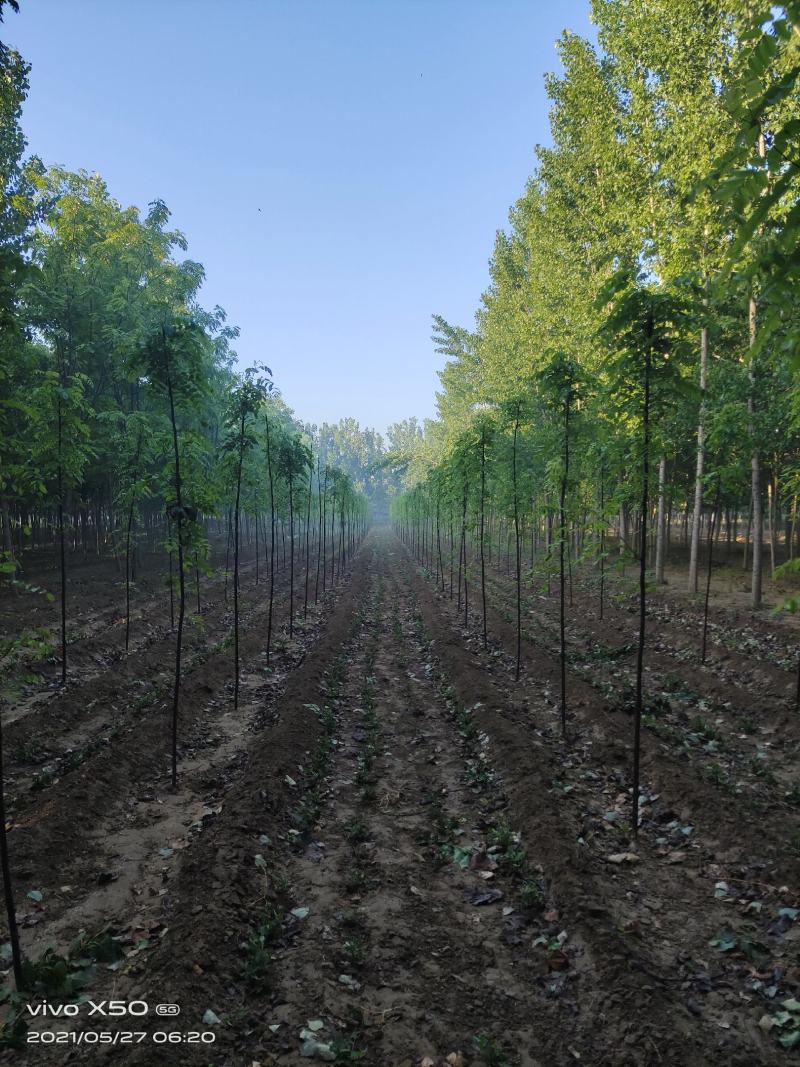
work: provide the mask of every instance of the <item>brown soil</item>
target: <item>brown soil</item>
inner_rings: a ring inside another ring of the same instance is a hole
[[[514,683],[513,588],[504,573],[489,576],[489,646],[484,650],[475,614],[467,619],[388,531],[371,532],[346,575],[293,641],[284,640],[273,673],[262,670],[264,588],[247,587],[241,709],[231,710],[229,650],[213,651],[187,674],[180,789],[165,788],[166,728],[157,671],[169,676],[169,639],[155,642],[60,699],[64,719],[50,722],[52,704],[36,705],[8,729],[36,729],[59,752],[94,734],[102,720],[117,726],[110,738],[40,791],[29,792],[29,764],[12,765],[12,855],[26,951],[36,958],[51,943],[62,952],[77,933],[111,927],[126,952],[120,964],[100,964],[88,994],[94,999],[146,1000],[151,1012],[142,1019],[34,1019],[31,1031],[57,1030],[68,1036],[57,1047],[27,1043],[15,1056],[31,1063],[295,1065],[328,1059],[384,1067],[588,1064],[621,1067],[779,1064],[791,1058],[763,1022],[800,993],[797,947],[798,812],[790,788],[798,735],[788,707],[792,631],[720,610],[710,663],[704,667],[690,657],[697,619],[659,599],[649,621],[648,696],[661,695],[643,738],[643,816],[636,848],[630,842],[630,654],[624,650],[636,623],[624,600],[596,618],[590,581],[576,581],[571,609],[568,737],[562,740],[558,704],[557,601],[528,592],[522,678]],[[145,1035],[114,1047],[71,1043],[90,1031]],[[213,1033],[214,1044],[161,1042],[166,1031]],[[155,1003],[180,1004],[175,1021],[154,1015]],[[152,685],[132,710],[138,676]],[[24,897],[29,888],[43,892],[40,904]]]

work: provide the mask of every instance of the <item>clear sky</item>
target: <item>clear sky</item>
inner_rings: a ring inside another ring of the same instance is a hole
[[[564,28],[589,35],[588,0],[280,0],[21,0],[19,16],[7,9],[2,34],[32,65],[30,94],[22,118],[30,149],[48,162],[100,172],[123,204],[164,199],[189,241],[189,255],[205,264],[204,305],[220,304],[242,332],[236,347],[243,366],[266,360],[287,401],[305,421],[331,421],[349,414],[381,430],[399,418],[434,416],[439,359],[429,339],[432,313],[469,326],[487,278],[494,237],[534,166],[534,145],[549,141],[543,74],[558,67],[554,42]]]

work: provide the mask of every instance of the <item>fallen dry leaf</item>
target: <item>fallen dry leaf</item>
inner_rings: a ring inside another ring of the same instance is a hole
[[[476,906],[488,905],[503,899],[503,894],[501,890],[493,888],[486,891],[476,890],[468,896],[469,902]]]
[[[635,863],[639,862],[639,856],[633,852],[624,852],[610,855],[607,858],[608,862],[615,864],[631,863]]]

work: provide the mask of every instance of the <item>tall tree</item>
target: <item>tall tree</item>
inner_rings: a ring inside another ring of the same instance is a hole
[[[197,507],[185,498],[181,467],[181,427],[179,417],[181,406],[197,402],[202,395],[206,379],[204,374],[209,356],[207,336],[196,320],[165,312],[162,323],[142,345],[140,356],[142,368],[152,383],[166,398],[172,445],[172,493],[168,503],[168,511],[176,535],[168,547],[177,557],[179,596],[171,719],[171,777],[173,789],[177,787],[179,704],[180,700],[182,647],[186,605],[185,552],[191,528],[197,519]]]
[[[246,455],[255,447],[254,423],[266,397],[272,388],[272,380],[258,375],[258,368],[249,368],[234,386],[230,394],[229,423],[229,434],[226,444],[227,449],[233,457],[235,491],[233,515],[234,541],[234,708],[238,710],[240,677],[239,634],[239,572],[240,550],[240,523],[243,469]],[[269,368],[264,368],[267,374],[271,375]]]

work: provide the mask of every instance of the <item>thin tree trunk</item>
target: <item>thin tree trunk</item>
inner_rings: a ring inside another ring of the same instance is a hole
[[[752,521],[753,533],[752,573],[751,596],[753,608],[760,608],[762,603],[763,560],[762,556],[763,540],[763,531],[760,453],[755,438],[755,409],[756,371],[754,358],[751,356],[748,366],[748,376],[749,384],[747,408],[749,421],[748,428],[752,443],[751,466]],[[751,350],[756,343],[757,329],[757,305],[755,297],[752,293],[749,299],[749,336]],[[764,131],[759,133],[758,146],[759,156],[764,159],[765,151]]]
[[[172,783],[173,789],[177,787],[177,742],[181,673],[182,640],[185,612],[185,585],[182,526],[183,518],[182,490],[179,447],[173,388],[165,339],[162,337],[167,375],[168,392],[173,442],[175,470],[175,481],[179,586],[179,603],[178,626],[176,640],[175,667],[172,714]]]
[[[619,515],[619,549],[620,555],[624,558],[627,547],[628,537],[628,518],[626,504],[621,501]]]
[[[462,519],[461,544],[461,552],[463,556],[463,574],[464,596],[464,618],[465,628],[468,624],[468,596],[467,563],[466,526],[467,510],[467,487],[465,482],[464,489]],[[459,564],[459,575],[461,572],[461,558]]]
[[[327,464],[326,467],[324,487],[321,486],[321,480],[320,459],[318,458],[317,464],[319,503],[319,533],[317,563],[317,569],[315,589],[315,605],[318,601],[320,570],[321,561],[324,561],[325,545],[325,515],[324,500],[327,489]],[[324,573],[323,575],[323,592],[324,590]]]
[[[293,474],[290,461],[288,478],[289,496],[290,540],[290,601],[289,624],[289,636],[293,637],[294,615],[294,513],[293,488]]]
[[[336,501],[335,484],[331,500],[331,561],[331,588],[333,589],[335,585],[336,575],[337,542],[336,537]]]
[[[239,441],[235,503],[234,516],[234,578],[233,582],[234,604],[234,710],[238,709],[239,697],[240,666],[239,655],[239,564],[240,542],[240,507],[245,425],[245,414],[243,409],[241,415]]]
[[[513,514],[514,522],[515,556],[516,602],[516,647],[515,680],[519,681],[521,669],[521,551],[519,521],[519,510],[517,472],[517,443],[519,427],[519,409],[517,409],[514,423],[512,453]]]
[[[449,510],[449,598],[453,600],[454,553],[454,531],[452,505],[451,503]]]
[[[132,531],[135,513],[135,494],[134,487],[138,478],[139,459],[143,440],[141,429],[137,441],[131,490],[131,498],[128,515],[126,535],[125,572],[126,606],[125,649],[127,654],[129,648],[130,622],[130,593],[131,571],[131,553]]]
[[[703,623],[701,650],[701,663],[705,663],[706,655],[708,620],[712,567],[714,536],[714,529],[720,504],[720,483],[718,478],[716,500],[710,523],[708,546],[708,554]]]
[[[605,540],[606,526],[604,506],[605,506],[604,493],[604,469],[601,462],[600,473],[600,571],[599,594],[599,617],[602,621],[604,614],[604,596],[605,574]]]
[[[254,519],[255,535],[255,583],[257,587],[259,583],[259,519],[258,510],[256,505],[256,510]]]
[[[228,603],[228,582],[229,574],[230,552],[232,537],[232,521],[231,510],[229,506],[227,513],[226,553],[225,564],[224,601]]]
[[[698,569],[700,534],[700,519],[702,512],[705,453],[705,431],[706,399],[709,339],[708,327],[704,326],[701,331],[700,344],[700,380],[699,384],[701,397],[698,419],[693,521],[691,537],[689,575],[689,594],[697,593],[698,585]]]
[[[653,324],[650,320],[648,346],[646,350],[644,379],[642,488],[640,534],[639,587],[639,625],[637,655],[633,766],[632,831],[634,838],[638,837],[639,807],[641,726],[643,703],[643,665],[646,624],[646,570],[647,514],[649,491],[650,404],[650,392],[651,350]]]
[[[485,522],[485,431],[481,431],[481,488],[480,511],[480,556],[481,578],[482,610],[482,625],[483,645],[484,649],[488,649],[487,632],[486,593],[485,572],[484,532]]]
[[[13,558],[13,549],[12,528],[10,510],[7,502],[3,501],[2,506],[3,544],[3,551],[11,558]]]
[[[303,618],[307,619],[310,557],[310,531],[313,476],[313,450],[309,455],[308,499],[307,505],[305,539],[305,574],[304,603]]]
[[[441,591],[445,592],[445,582],[441,540],[440,517],[440,493],[437,486],[436,509],[436,534],[438,563],[441,585]]]
[[[751,600],[754,608],[760,608],[762,601],[763,562],[763,526],[760,453],[754,443],[751,455],[752,534],[752,569]],[[755,371],[754,362],[751,358],[748,373],[749,380],[748,407],[749,424],[748,429],[752,439],[755,433],[754,419],[755,405]],[[755,299],[751,297],[749,303],[750,344],[752,348],[756,340],[757,305]]]
[[[793,561],[794,557],[795,536],[798,504],[797,496],[795,495],[792,500],[791,511],[791,520],[788,538],[788,559]]]
[[[775,541],[777,498],[777,475],[773,472],[772,478],[769,481],[767,486],[768,496],[768,513],[767,518],[770,543],[770,552],[771,578],[774,579],[776,565],[775,550]]]
[[[658,507],[656,533],[656,545],[655,576],[657,584],[665,584],[664,574],[665,566],[665,530],[666,508],[665,492],[666,482],[666,457],[662,456],[659,462],[658,485]]]
[[[271,527],[270,546],[270,588],[269,593],[266,656],[267,666],[270,666],[271,643],[273,619],[275,568],[275,544],[276,528],[274,502],[274,483],[272,462],[269,417],[265,415],[266,439],[266,452],[268,475]]]
[[[173,566],[171,547],[168,551],[168,579],[170,598],[170,628],[174,633],[175,627],[174,598],[174,589]],[[168,545],[171,543],[171,525],[168,513],[166,519],[166,532]]]
[[[564,404],[564,428],[563,467],[560,490],[559,571],[560,595],[560,647],[561,723],[562,737],[566,737],[567,730],[566,721],[566,648],[565,625],[566,610],[565,597],[565,547],[566,525],[566,497],[569,472],[569,426],[571,395],[571,387],[569,385]]]
[[[58,484],[58,517],[61,603],[61,683],[65,685],[67,678],[67,650],[66,627],[67,605],[66,550],[65,544],[63,466],[62,454],[63,444],[63,419],[61,398],[59,393],[57,408],[58,462],[57,480]]]
[[[6,916],[9,932],[9,940],[11,947],[14,978],[17,992],[21,992],[23,987],[22,958],[11,875],[6,823],[5,786],[4,773],[4,757],[2,724],[0,720],[0,867],[2,871]]]

